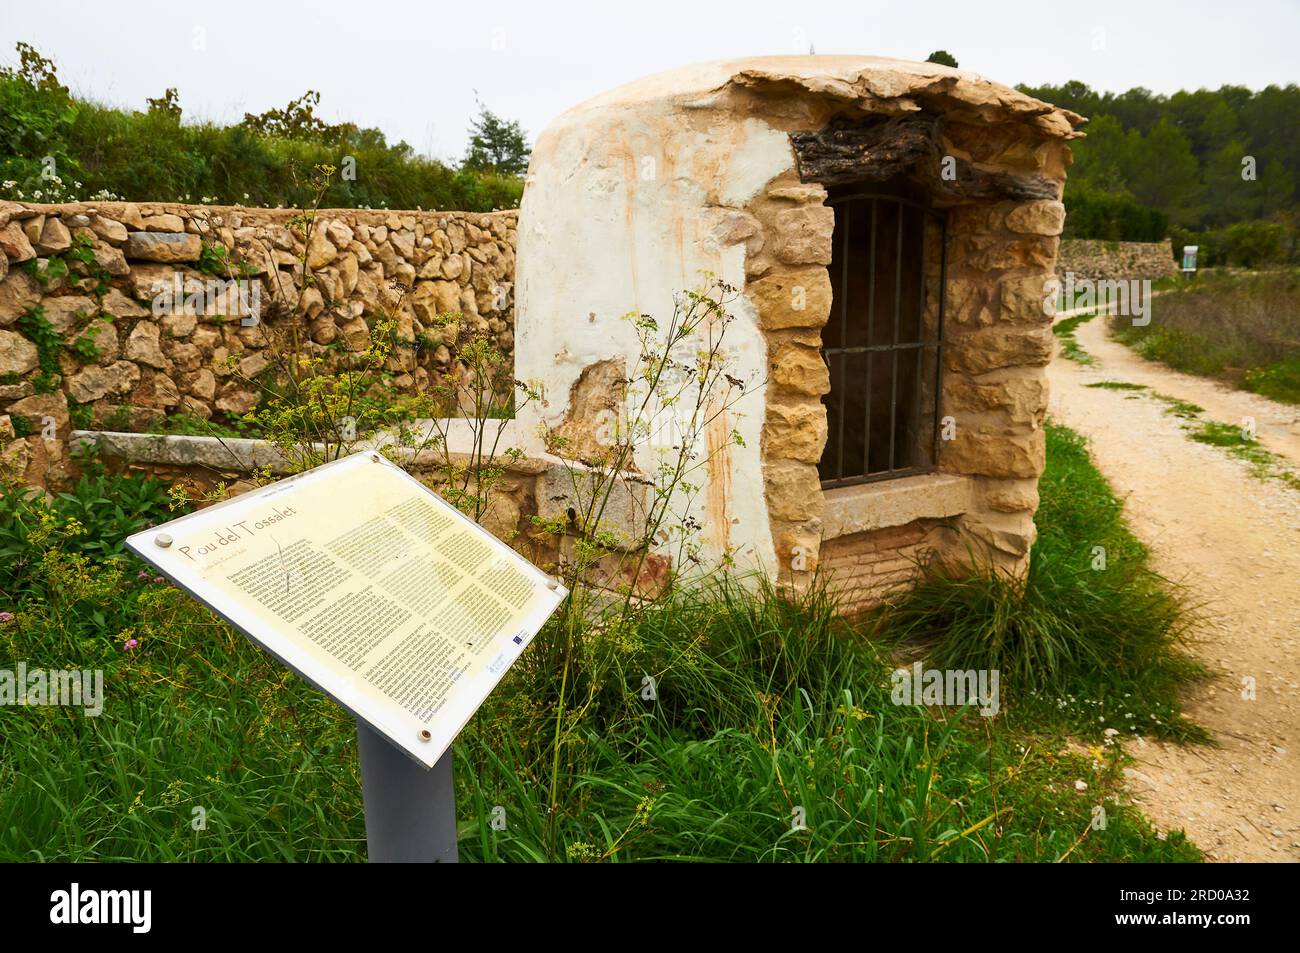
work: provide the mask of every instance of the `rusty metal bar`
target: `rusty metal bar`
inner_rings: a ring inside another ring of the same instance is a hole
[[[901,311],[901,289],[903,245],[903,232],[904,210],[900,204],[897,211],[894,312],[891,359],[891,388],[889,434],[889,464],[888,469],[891,473],[895,468],[895,455],[897,410],[898,340]]]
[[[872,345],[874,329],[875,283],[877,218],[878,204],[874,196],[871,201],[870,240],[870,247],[868,271],[868,321],[865,341],[868,347]],[[869,352],[866,358],[865,414],[863,429],[864,437],[862,477],[867,476],[870,472],[871,417],[873,357]]]

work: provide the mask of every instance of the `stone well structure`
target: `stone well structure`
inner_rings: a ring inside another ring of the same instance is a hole
[[[717,431],[740,433],[744,443],[708,440],[704,485],[678,502],[698,522],[704,553],[797,585],[826,571],[851,609],[868,605],[912,573],[914,557],[932,554],[1020,574],[1027,567],[1044,458],[1045,366],[1051,357],[1050,288],[1064,216],[1061,195],[1078,116],[975,75],[941,66],[856,56],[807,56],[709,63],[650,77],[588,101],[559,117],[536,142],[518,225],[515,376],[541,382],[545,399],[525,408],[516,433],[564,432],[572,448],[598,442],[595,408],[617,404],[640,351],[630,311],[668,321],[677,293],[701,287],[705,271],[739,290],[726,331],[732,374],[749,388]],[[638,450],[636,469],[654,472],[654,449]],[[541,455],[547,449],[537,436],[529,450]]]

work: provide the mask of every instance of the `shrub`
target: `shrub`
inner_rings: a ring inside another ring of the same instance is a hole
[[[81,459],[82,475],[68,490],[51,495],[29,494],[16,487],[0,487],[0,564],[6,568],[0,576],[0,593],[16,600],[24,594],[43,596],[51,595],[39,588],[37,569],[52,537],[60,538],[59,551],[103,562],[126,561],[125,538],[144,527],[173,518],[166,485],[150,478],[134,478],[109,474],[91,455]]]
[[[1246,274],[1207,272],[1156,299],[1150,325],[1135,327],[1129,322],[1111,321],[1111,334],[1146,358],[1162,362],[1181,371],[1215,377],[1279,400],[1300,402],[1295,376],[1296,361],[1300,359],[1300,271],[1293,268]]]
[[[524,186],[520,177],[455,167],[418,155],[404,142],[390,144],[378,130],[300,122],[303,99],[285,109],[225,127],[208,122],[182,123],[174,95],[154,101],[146,111],[123,110],[72,97],[57,81],[53,64],[33,52],[20,69],[0,69],[0,179],[16,182],[11,198],[51,202],[98,196],[134,201],[195,201],[264,206],[307,207],[315,196],[310,171],[320,165],[343,166],[345,157],[355,162],[356,178],[334,182],[324,206],[483,211],[517,207]],[[57,178],[49,178],[44,159],[52,158]]]

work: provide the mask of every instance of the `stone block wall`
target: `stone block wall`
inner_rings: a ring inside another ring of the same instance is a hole
[[[1038,504],[1037,482],[1045,465],[1044,419],[1048,403],[1046,368],[1053,354],[1050,308],[1046,306],[1065,211],[1060,200],[1039,200],[956,207],[949,212],[950,241],[945,306],[945,354],[940,412],[952,422],[951,439],[940,440],[939,471],[967,476],[972,482],[972,507],[957,520],[948,553],[960,557],[968,550],[979,561],[1018,574],[1027,569],[1029,552],[1036,535],[1033,516]],[[1043,173],[1060,182],[1069,155],[1063,145],[1044,156]]]
[[[307,230],[300,210],[129,203],[46,205],[0,203],[0,445],[5,473],[39,485],[50,468],[60,468],[68,434],[77,427],[147,430],[165,414],[238,416],[256,407],[274,329],[293,320],[303,327],[305,352],[313,356],[366,351],[376,320],[392,315],[399,344],[387,360],[392,389],[415,394],[460,369],[448,337],[434,329],[434,316],[458,311],[513,360],[514,336],[513,288],[517,213],[320,210]],[[261,304],[257,323],[249,315],[255,284]],[[30,316],[39,307],[49,327],[42,332]],[[245,280],[242,292],[226,283],[232,278]]]
[[[817,465],[828,436],[824,398],[831,390],[830,372],[819,350],[834,296],[828,274],[835,221],[824,187],[800,181],[793,172],[772,181],[747,209],[754,221],[745,292],[755,306],[768,347],[769,367],[763,444],[765,488],[781,578],[800,584],[819,570],[855,611],[879,599],[927,555],[955,562],[970,562],[1018,575],[1024,573],[1035,534],[1033,516],[1038,504],[1037,481],[1045,464],[1046,366],[1053,354],[1049,310],[1045,307],[1064,218],[1059,192],[1069,154],[1063,142],[1028,151],[1025,142],[971,139],[964,144],[984,167],[1032,172],[1056,183],[1058,199],[983,201],[948,206],[946,275],[940,296],[941,230],[927,229],[926,324],[936,326],[942,296],[944,349],[939,414],[951,421],[950,438],[938,441],[937,472],[966,478],[971,487],[965,511],[928,524],[920,536],[892,525],[840,539],[829,533],[823,515],[830,495],[847,491],[821,488]],[[884,481],[852,491],[857,505],[868,508],[897,481]]]
[[[1148,279],[1153,280],[1177,275],[1179,271],[1170,240],[1152,243],[1118,242],[1091,240],[1068,239],[1062,241],[1056,267],[1057,276],[1063,280],[1067,272],[1073,274],[1076,280],[1081,278],[1095,280]]]

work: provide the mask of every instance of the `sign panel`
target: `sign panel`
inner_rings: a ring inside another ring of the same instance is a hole
[[[567,593],[562,586],[380,454],[365,452],[335,461],[134,535],[126,541],[131,550],[426,767],[431,768]]]
[[[1193,272],[1197,270],[1198,245],[1184,245],[1183,250],[1182,263],[1181,270],[1185,272]]]

